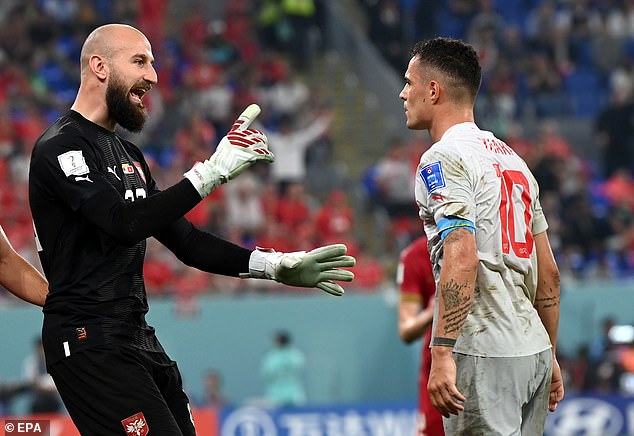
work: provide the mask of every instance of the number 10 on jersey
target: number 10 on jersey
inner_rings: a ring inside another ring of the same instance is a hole
[[[533,250],[534,242],[533,236],[531,230],[531,205],[532,201],[529,183],[526,177],[521,171],[508,169],[502,171],[499,164],[494,164],[497,176],[501,178],[501,200],[499,210],[501,223],[502,245],[502,250],[504,254],[510,254],[511,248],[516,256],[520,258],[529,258]],[[524,227],[524,241],[519,241],[517,237],[520,232],[516,229]],[[523,204],[523,219],[522,221],[521,211],[516,211],[516,206]],[[516,186],[522,189],[515,189]],[[516,228],[516,223],[519,224]]]

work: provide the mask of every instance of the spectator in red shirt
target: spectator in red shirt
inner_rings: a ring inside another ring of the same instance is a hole
[[[180,34],[185,57],[189,60],[193,60],[196,52],[203,46],[208,34],[208,20],[205,13],[204,13],[202,4],[195,4],[190,8],[190,12],[181,27],[181,32]]]
[[[347,202],[346,196],[344,192],[340,190],[333,190],[330,194],[327,200],[319,209],[316,214],[316,227],[318,235],[321,241],[332,240],[333,236],[351,231],[354,224],[354,217],[353,212]]]
[[[289,184],[285,195],[280,198],[277,208],[277,217],[280,222],[285,225],[290,233],[293,233],[299,226],[307,221],[311,220],[311,212],[309,208],[305,190],[305,186],[303,182],[294,182]]]

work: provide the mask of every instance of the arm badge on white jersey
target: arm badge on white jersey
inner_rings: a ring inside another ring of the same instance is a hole
[[[446,187],[445,177],[444,176],[441,162],[437,161],[429,164],[425,166],[421,169],[420,174],[421,178],[425,184],[429,193],[431,193],[440,188]]]

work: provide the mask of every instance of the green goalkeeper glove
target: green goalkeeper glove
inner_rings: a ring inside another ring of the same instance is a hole
[[[229,132],[220,142],[212,156],[204,162],[197,162],[184,176],[189,179],[203,199],[220,185],[236,177],[243,171],[257,161],[262,160],[270,162],[274,162],[274,156],[268,149],[266,136],[259,129],[249,129],[250,125],[260,113],[260,107],[255,104],[250,104],[235,122]]]
[[[346,255],[347,247],[343,244],[335,244],[317,248],[308,252],[304,251],[285,253],[267,249],[258,248],[252,252],[249,264],[249,273],[241,274],[241,278],[260,278],[271,279],[287,285],[301,287],[316,287],[332,295],[339,296],[344,295],[344,289],[333,280],[351,282],[355,276],[351,271],[339,269],[343,267],[353,267],[356,262],[354,257]]]

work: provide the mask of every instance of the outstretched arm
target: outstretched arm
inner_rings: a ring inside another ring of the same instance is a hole
[[[42,274],[15,251],[9,241],[1,227],[0,228],[0,284],[12,293],[23,300],[39,306],[43,306],[48,292],[48,283]]]
[[[268,151],[266,136],[256,129],[249,129],[250,125],[260,112],[260,107],[252,103],[237,119],[229,132],[222,140],[210,158],[204,162],[198,162],[191,170],[184,174],[185,179],[164,191],[154,193],[148,197],[132,202],[126,201],[113,189],[107,189],[90,199],[83,207],[83,214],[105,232],[125,245],[132,245],[163,230],[183,216],[201,200],[222,184],[236,177],[247,168],[257,161],[273,162],[274,156]]]
[[[556,357],[556,348],[560,307],[560,276],[546,232],[535,235],[535,243],[537,255],[538,269],[538,285],[534,305],[548,333],[552,345],[553,357],[553,368],[549,404],[549,410],[554,411],[556,410],[558,402],[562,400],[564,395],[564,388],[561,373]]]
[[[290,286],[303,287],[315,287],[336,296],[343,295],[344,290],[336,281],[351,282],[354,277],[353,272],[341,268],[354,267],[355,259],[347,254],[347,247],[341,243],[317,248],[308,252],[277,252],[272,249],[258,249],[251,251],[198,229],[185,219],[181,218],[164,231],[156,235],[157,239],[174,253],[185,264],[207,272],[244,278],[271,279]]]

